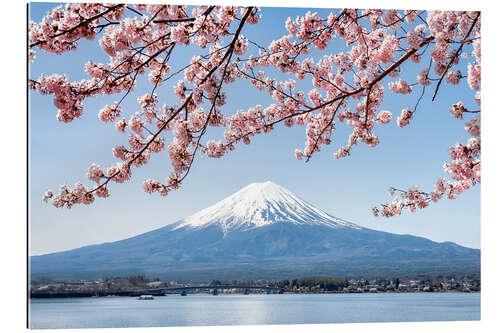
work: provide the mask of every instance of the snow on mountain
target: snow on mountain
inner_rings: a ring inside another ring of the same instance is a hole
[[[289,223],[305,225],[320,225],[334,228],[345,227],[357,229],[362,229],[359,226],[328,214],[301,199],[292,192],[272,182],[268,181],[261,183],[252,183],[225,199],[182,220],[178,223],[175,229],[184,227],[199,228],[215,225],[220,226],[224,233],[237,229],[246,229],[262,227],[275,223]]]

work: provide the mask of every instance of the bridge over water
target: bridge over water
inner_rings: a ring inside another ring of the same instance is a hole
[[[137,290],[122,291],[122,290],[90,291],[83,291],[43,292],[30,292],[30,298],[56,298],[79,297],[87,297],[124,296],[136,296],[144,295],[163,296],[167,294],[178,293],[182,295],[187,295],[188,292],[194,292],[204,290],[211,290],[213,295],[218,295],[218,290],[229,289],[237,289],[242,290],[244,294],[248,294],[250,290],[262,290],[268,292],[266,293],[276,292],[280,294],[284,292],[282,288],[263,286],[253,286],[231,285],[218,285],[216,286],[193,286],[185,287],[163,288],[156,288]]]

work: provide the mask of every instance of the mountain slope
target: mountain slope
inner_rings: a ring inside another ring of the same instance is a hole
[[[289,191],[271,182],[251,184],[220,202],[175,223],[128,239],[51,254],[31,257],[31,276],[75,277],[86,278],[108,275],[143,274],[181,279],[236,278],[240,279],[293,277],[303,274],[357,275],[364,274],[389,274],[417,272],[429,273],[433,272],[474,271],[479,270],[480,250],[466,248],[450,242],[437,243],[424,238],[407,235],[399,235],[368,229],[332,216],[304,201]]]

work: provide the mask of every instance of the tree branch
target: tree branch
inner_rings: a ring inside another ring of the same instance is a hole
[[[459,47],[450,60],[445,70],[441,76],[439,80],[434,93],[432,97],[432,101],[434,101],[442,81],[452,64],[454,60],[458,55],[461,51],[465,43],[461,43],[460,47]],[[481,13],[479,11],[473,22],[469,30],[463,40],[467,40],[473,29],[478,20]]]
[[[83,21],[77,25],[67,30],[62,31],[52,36],[51,37],[51,38],[55,38],[61,36],[61,35],[70,33],[81,27],[94,20],[98,19],[103,16],[110,12],[123,6],[126,6],[123,4],[119,4],[112,7],[101,13],[91,17]],[[47,42],[45,41],[39,41],[29,45],[29,49],[35,46]]]

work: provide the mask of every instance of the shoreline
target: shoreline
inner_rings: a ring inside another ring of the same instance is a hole
[[[177,295],[181,295],[181,293],[159,293],[157,292],[139,293],[135,291],[119,291],[111,292],[105,294],[101,293],[69,293],[65,292],[59,293],[31,293],[29,299],[70,298],[110,298],[133,297],[138,297],[142,295],[150,295],[159,297]],[[282,294],[294,294],[301,295],[305,294],[309,295],[324,294],[413,294],[422,293],[426,294],[437,293],[459,293],[463,294],[474,293],[481,293],[481,291],[461,291],[453,290],[445,291],[439,290],[441,291],[391,291],[369,292],[290,292],[285,292]],[[217,295],[269,295],[266,293],[254,293],[244,294],[242,291],[237,293],[220,293]],[[209,292],[193,292],[186,295],[209,295],[213,296],[213,294]],[[271,293],[276,295],[279,293]]]

